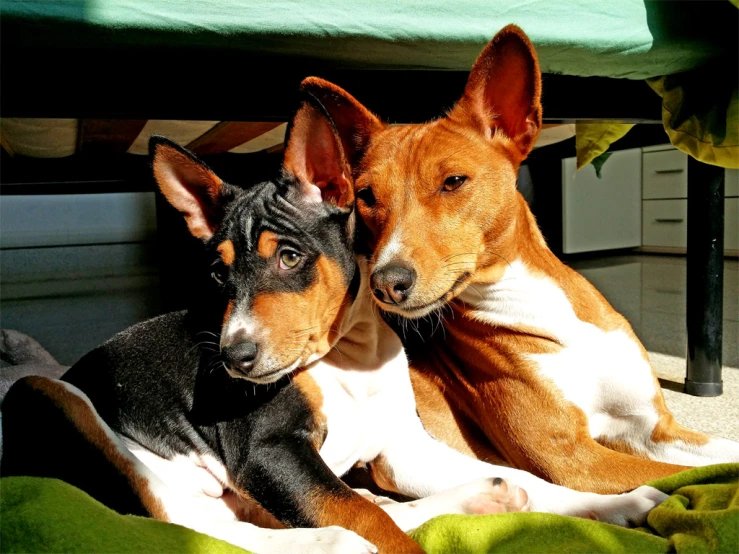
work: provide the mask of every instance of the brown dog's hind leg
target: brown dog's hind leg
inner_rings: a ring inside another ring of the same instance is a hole
[[[649,460],[612,450],[598,443],[591,437],[586,415],[574,405],[565,406],[545,388],[529,386],[524,380],[505,380],[482,383],[472,411],[478,414],[477,423],[490,439],[516,467],[527,470],[555,483],[574,489],[605,494],[629,491],[650,481],[682,471],[688,467]],[[495,410],[495,405],[516,405],[515,413],[509,410]],[[546,414],[546,421],[541,423],[542,413]]]

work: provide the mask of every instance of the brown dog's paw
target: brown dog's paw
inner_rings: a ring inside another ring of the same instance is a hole
[[[499,513],[529,511],[528,499],[528,495],[525,490],[509,483],[505,480],[500,478],[486,479],[479,483],[482,490],[465,501],[463,505],[466,514],[494,514]]]
[[[525,490],[500,478],[493,478],[474,481],[460,487],[459,492],[465,496],[461,504],[463,514],[491,514],[513,512],[529,511],[528,496]]]

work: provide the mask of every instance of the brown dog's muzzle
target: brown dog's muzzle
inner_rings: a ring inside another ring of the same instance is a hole
[[[416,273],[414,269],[408,267],[401,262],[390,262],[382,267],[374,270],[370,279],[370,283],[373,294],[377,300],[383,303],[388,304],[402,305],[409,297],[414,287],[416,280]]]

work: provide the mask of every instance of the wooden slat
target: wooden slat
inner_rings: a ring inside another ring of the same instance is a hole
[[[14,153],[12,149],[5,139],[1,132],[0,134],[0,146],[2,149],[2,153],[8,157],[13,157]]]
[[[284,151],[284,143],[280,143],[263,150],[266,153],[279,153]]]
[[[187,148],[195,153],[200,155],[221,153],[226,152],[258,137],[282,124],[282,122],[234,122],[222,121],[205,133],[188,144]]]
[[[139,135],[148,120],[87,119],[82,119],[79,123],[77,142],[77,153],[86,155],[115,154],[124,154]]]

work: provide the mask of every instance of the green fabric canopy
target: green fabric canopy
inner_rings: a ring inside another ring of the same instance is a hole
[[[150,46],[187,47],[247,51],[252,54],[277,55],[318,60],[332,66],[359,68],[468,70],[482,48],[500,28],[512,22],[522,27],[537,47],[543,73],[640,79],[676,73],[700,67],[736,46],[730,41],[736,25],[735,8],[728,2],[655,2],[640,0],[454,0],[3,0],[0,6],[4,34],[11,32],[13,43],[56,47],[105,47]]]

